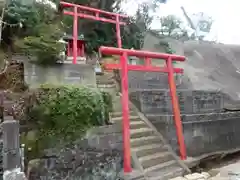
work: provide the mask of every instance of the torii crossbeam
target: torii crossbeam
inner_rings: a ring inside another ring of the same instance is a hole
[[[178,142],[179,146],[181,159],[184,160],[186,159],[186,150],[184,140],[182,124],[180,115],[180,111],[178,102],[178,98],[176,94],[176,87],[174,77],[174,73],[183,73],[183,69],[179,68],[174,68],[171,62],[178,61],[185,61],[185,57],[176,55],[169,54],[157,53],[145,51],[124,49],[111,47],[105,47],[101,46],[100,49],[100,53],[107,55],[120,55],[120,60],[119,64],[105,64],[105,68],[110,70],[117,69],[121,70],[122,99],[123,129],[123,138],[124,160],[124,172],[126,173],[132,171],[131,166],[130,140],[129,113],[129,105],[128,89],[129,91],[128,82],[128,71],[142,71],[161,72],[168,73],[168,79],[170,90],[171,97],[172,101],[172,106],[174,117]],[[146,64],[142,65],[132,65],[128,64],[128,56],[134,56],[144,58]],[[157,67],[151,65],[151,58],[158,59],[164,59],[166,62],[166,67]]]

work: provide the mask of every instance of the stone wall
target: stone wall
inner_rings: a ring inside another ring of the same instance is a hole
[[[166,73],[153,72],[149,72],[131,71],[128,73],[129,81],[129,89],[132,93],[133,92],[137,90],[158,89],[165,89],[169,88],[168,77]],[[186,89],[186,87],[188,87],[187,83],[184,81],[183,83],[181,75],[175,75],[175,81],[178,88],[179,89]]]
[[[122,168],[123,164],[122,155],[122,143],[121,126],[117,125],[110,125],[106,126],[98,127],[92,129],[88,131],[85,138],[77,140],[71,145],[66,146],[58,148],[47,149],[44,154],[42,158],[33,160],[29,162],[28,173],[29,180],[44,179],[77,179],[81,180],[98,179],[110,180],[123,179]]]
[[[192,114],[203,113],[222,112],[225,102],[229,102],[225,94],[217,91],[211,91],[191,90],[178,90],[177,93],[178,98],[180,107],[181,114]],[[130,93],[130,97],[134,102],[138,102],[137,106],[139,107],[141,111],[148,115],[149,114],[157,115],[168,114],[172,114],[172,106],[170,93],[168,89],[160,89],[156,90],[152,89],[153,90],[138,90]]]
[[[37,87],[42,84],[78,84],[94,86],[96,85],[96,81],[95,72],[92,66],[91,65],[83,64],[57,64],[54,66],[42,66],[31,63],[27,62],[29,61],[24,61],[24,76],[25,82],[31,87],[29,88],[33,88]]]
[[[240,137],[240,129],[238,128],[240,124],[240,112],[226,112],[224,113],[216,113],[194,114],[186,114],[181,116],[183,127],[185,142],[188,156],[195,157],[209,154],[222,151],[231,151],[240,148],[239,135]],[[166,138],[178,154],[178,145],[176,135],[174,120],[173,116],[157,115],[159,116],[152,116],[148,117],[153,124]]]
[[[98,149],[116,149],[120,151],[122,150],[122,133],[121,124],[116,123],[116,124],[105,126],[93,128],[87,132],[89,133],[86,134],[86,138],[85,140],[87,141],[86,144],[91,147]]]
[[[237,141],[240,134],[240,129],[236,127],[240,126],[240,112],[227,112],[223,111],[225,103],[233,102],[228,96],[218,91],[205,91],[177,90],[181,112],[181,118],[183,126],[184,135],[188,156],[194,156],[194,157],[216,152],[217,151],[230,151],[240,147],[240,143]],[[151,90],[135,91],[130,94],[131,99],[153,124],[165,137],[176,151],[178,154],[178,145],[176,135],[174,120],[172,113],[171,99],[169,95],[169,90],[160,89],[158,90]]]

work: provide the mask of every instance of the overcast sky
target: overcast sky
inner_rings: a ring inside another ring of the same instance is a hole
[[[211,31],[207,38],[207,39],[212,40],[216,40],[223,43],[230,44],[240,44],[240,25],[239,21],[240,13],[240,0],[230,0],[226,1],[222,0],[168,0],[168,4],[162,4],[158,10],[157,9],[156,15],[161,16],[170,15],[168,14],[173,14],[177,16],[187,23],[180,8],[183,5],[189,15],[200,12],[204,12],[211,16],[214,20],[213,26]],[[146,0],[126,0],[128,3],[124,7],[127,11],[128,14],[133,14],[137,8],[137,4],[142,2]],[[152,28],[158,28],[159,24],[157,20],[153,22]]]

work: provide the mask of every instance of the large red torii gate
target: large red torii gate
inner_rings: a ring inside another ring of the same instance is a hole
[[[176,87],[174,77],[174,73],[183,73],[183,69],[179,68],[174,68],[171,62],[178,61],[185,61],[185,57],[176,55],[150,52],[146,51],[134,50],[125,49],[110,47],[100,47],[100,51],[102,54],[113,55],[120,55],[120,64],[106,64],[105,67],[107,69],[120,69],[121,71],[122,98],[122,104],[123,126],[123,138],[124,160],[124,172],[131,172],[131,167],[130,138],[129,115],[129,108],[128,103],[129,105],[128,78],[128,71],[142,71],[161,72],[168,73],[168,79],[170,91],[172,102],[172,106],[175,123],[177,136],[179,147],[181,159],[184,160],[186,159],[186,150],[184,140],[182,124],[181,120],[180,113],[178,98],[176,92]],[[144,58],[146,64],[142,65],[132,65],[128,64],[128,56],[134,56]],[[157,67],[151,65],[151,58],[158,59],[164,59],[166,62],[166,67]]]
[[[74,9],[73,12],[64,10],[64,15],[70,15],[74,17],[73,24],[73,64],[77,64],[77,50],[78,28],[78,17],[116,24],[116,30],[117,42],[118,48],[110,47],[101,47],[99,51],[103,54],[114,55],[120,55],[120,64],[106,64],[105,67],[107,69],[121,69],[122,79],[121,77],[122,91],[122,102],[123,124],[123,138],[124,160],[124,172],[131,172],[131,162],[129,124],[129,109],[128,104],[129,100],[128,93],[128,71],[142,71],[161,72],[168,73],[168,78],[170,90],[172,101],[172,106],[174,117],[179,148],[180,152],[180,156],[182,160],[186,160],[186,150],[185,146],[181,120],[179,107],[178,100],[176,93],[176,87],[174,77],[174,73],[183,73],[183,69],[179,68],[173,68],[172,62],[177,61],[184,61],[185,57],[176,55],[143,51],[131,50],[125,49],[121,49],[122,46],[120,32],[120,25],[125,25],[126,23],[120,20],[123,18],[127,18],[127,16],[109,12],[97,9],[79,5],[65,2],[61,1],[60,3],[64,8],[68,8],[72,7]],[[145,65],[132,65],[128,64],[128,56],[142,57],[145,61]],[[156,67],[151,65],[151,58],[158,59],[165,59],[166,63],[166,67]],[[87,11],[95,15],[91,15],[78,11]],[[102,14],[105,17],[101,17]],[[106,18],[107,15],[110,18]]]

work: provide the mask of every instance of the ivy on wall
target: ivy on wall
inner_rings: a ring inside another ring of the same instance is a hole
[[[161,40],[159,44],[164,48],[165,52],[165,53],[172,54],[176,53],[170,46],[170,44],[166,41],[163,40],[162,42]],[[176,64],[178,62],[174,61],[173,60],[173,64]]]

